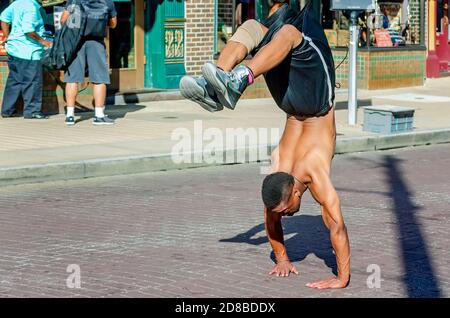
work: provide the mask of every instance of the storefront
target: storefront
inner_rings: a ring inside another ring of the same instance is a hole
[[[148,89],[170,89],[177,88],[180,78],[186,73],[185,60],[185,0],[114,0],[118,21],[117,28],[109,30],[105,43],[107,48],[111,79],[111,83],[108,87],[109,97],[118,94],[131,94]],[[55,112],[62,111],[64,104],[63,76],[62,72],[46,70],[44,74],[44,111]],[[65,0],[44,0],[43,4],[46,14],[46,29],[53,32],[58,25],[59,15],[65,4]],[[91,84],[80,88],[79,102],[81,107],[91,107],[92,97]],[[0,59],[0,97],[2,96],[8,72],[5,54]],[[10,0],[0,0],[0,12],[9,4]]]
[[[429,27],[427,69],[427,77],[433,78],[437,77],[450,75],[450,69],[449,65],[450,61],[450,42],[449,21],[450,13],[448,7],[448,0],[428,0],[428,23]]]
[[[419,18],[425,15],[425,2],[418,0],[379,0],[375,2],[376,8],[375,12],[366,12],[361,14],[358,19],[360,30],[358,61],[358,84],[360,88],[369,89],[375,89],[392,88],[423,85],[426,73],[426,59],[427,53],[425,43],[425,27],[424,20]],[[335,12],[325,11],[322,15],[322,21],[334,53],[335,61],[337,65],[343,61],[347,53],[348,37],[348,25],[349,17],[347,12]],[[337,71],[337,80],[343,87],[347,86],[348,69],[345,61]],[[323,4],[330,1],[322,1]]]
[[[420,17],[425,17],[425,0],[377,0],[375,12],[362,12],[359,19],[361,33],[358,56],[358,84],[360,88],[369,89],[376,89],[423,85],[426,72],[426,61],[427,53],[425,39],[425,20]],[[312,0],[313,8],[317,16],[321,21],[333,52],[335,63],[339,67],[336,72],[338,84],[342,87],[347,87],[348,79],[349,12],[335,11],[330,10],[331,0]],[[216,52],[219,52],[239,24],[249,18],[264,19],[270,11],[276,9],[277,3],[285,1],[270,0],[266,1],[254,0],[219,0],[216,42]],[[264,86],[263,82],[258,82],[254,90],[254,96],[262,96]],[[304,6],[308,0],[291,1],[291,5],[297,5]],[[382,42],[383,37],[390,40]]]
[[[134,95],[139,92],[157,89],[177,89],[180,78],[185,74],[197,75],[201,73],[201,66],[207,61],[216,58],[239,24],[250,18],[264,20],[283,1],[279,0],[114,0],[118,15],[118,27],[110,32],[106,40],[112,81],[108,93],[110,97],[120,94]],[[358,55],[358,86],[365,89],[376,89],[423,85],[425,77],[435,77],[447,73],[450,56],[448,45],[448,9],[442,9],[448,0],[377,0],[375,12],[363,12],[359,20],[361,30],[360,45]],[[343,88],[347,87],[348,69],[348,13],[330,11],[330,0],[312,0],[313,9],[324,28],[331,47],[337,68],[337,83]],[[61,72],[45,72],[44,111],[61,112],[65,104]],[[55,27],[55,12],[65,4],[65,0],[43,0],[47,17],[47,25],[50,29]],[[245,92],[245,98],[270,96],[262,76]],[[80,87],[79,107],[92,107],[91,86]],[[8,72],[5,55],[0,55],[0,99]],[[304,6],[308,0],[291,0],[291,5]],[[0,11],[6,7],[10,0],[0,0]]]

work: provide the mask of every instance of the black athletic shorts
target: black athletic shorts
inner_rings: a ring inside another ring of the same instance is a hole
[[[279,107],[288,114],[298,116],[320,116],[326,114],[333,106],[335,95],[335,71],[332,53],[322,27],[313,15],[309,5],[301,11],[297,11],[288,5],[284,5],[263,23],[269,29],[259,46],[251,53],[256,54],[264,45],[268,44],[281,27],[287,24],[295,26],[303,35],[303,41],[299,46],[293,49],[283,62],[273,69],[264,74],[270,92]]]

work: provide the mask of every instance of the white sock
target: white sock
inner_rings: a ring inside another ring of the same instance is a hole
[[[104,111],[104,107],[95,107],[95,117],[101,118],[105,117]]]
[[[74,113],[75,107],[71,107],[67,106],[66,108],[67,114],[66,112],[66,117],[73,117],[74,115]]]

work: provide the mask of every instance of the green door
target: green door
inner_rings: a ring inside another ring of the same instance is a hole
[[[145,87],[152,88],[163,88],[165,89],[178,88],[179,82],[182,76],[186,74],[185,67],[185,59],[184,55],[185,49],[185,5],[184,0],[147,0],[145,14],[145,51],[146,55],[145,76]]]

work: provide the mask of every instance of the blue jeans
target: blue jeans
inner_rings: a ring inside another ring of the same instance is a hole
[[[17,101],[21,94],[24,102],[24,109],[23,113],[26,118],[40,112],[42,107],[43,72],[42,64],[40,60],[26,60],[10,56],[9,57],[8,64],[9,68],[9,72],[3,96],[2,109],[2,115],[9,116],[14,113]]]

